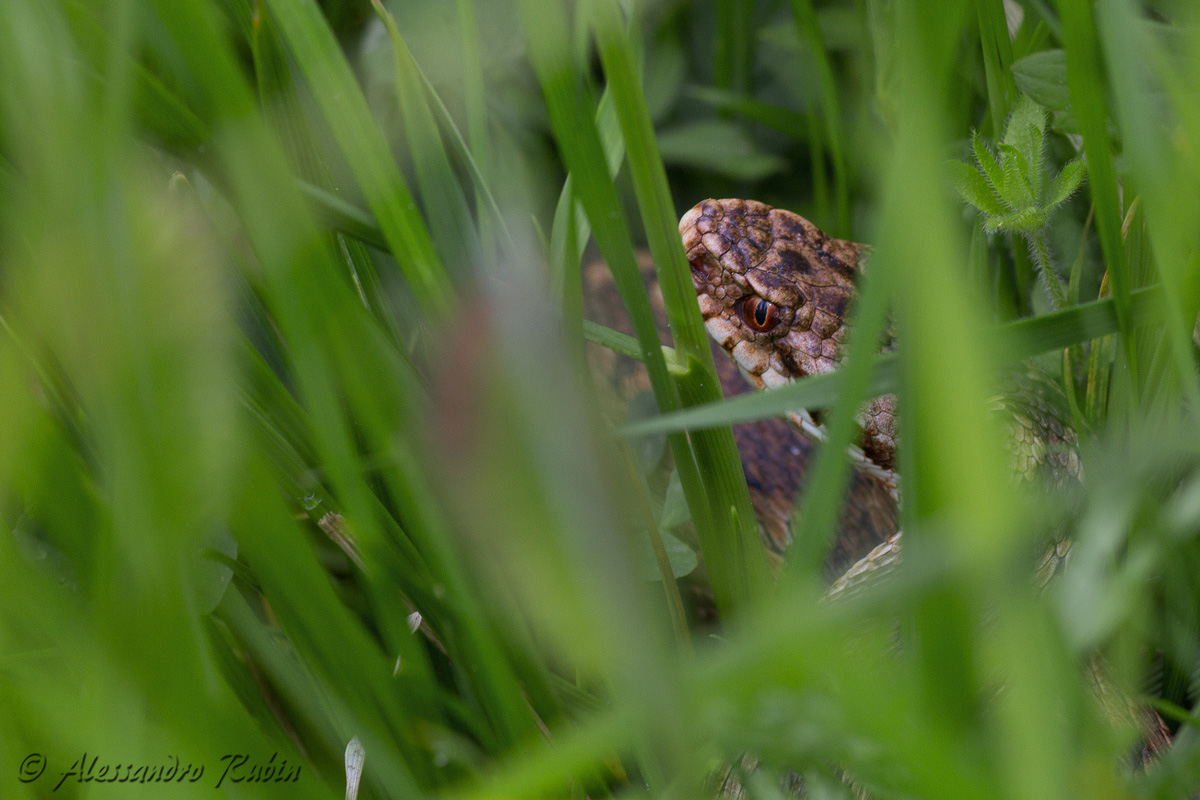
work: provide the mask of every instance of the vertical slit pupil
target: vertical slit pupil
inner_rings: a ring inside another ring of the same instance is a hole
[[[763,326],[767,323],[769,311],[768,303],[764,300],[760,300],[756,306],[754,315],[756,323],[760,326]]]

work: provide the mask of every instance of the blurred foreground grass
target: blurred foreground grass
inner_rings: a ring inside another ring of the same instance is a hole
[[[711,772],[752,751],[761,767],[743,781],[753,797],[775,797],[784,771],[801,773],[812,796],[848,796],[842,769],[878,798],[1193,797],[1200,789],[1200,750],[1191,710],[1200,699],[1200,386],[1193,335],[1200,278],[1200,28],[1191,2],[878,0],[774,3],[326,2],[311,0],[6,0],[0,7],[0,461],[0,796],[341,796],[346,743],[357,736],[367,757],[360,797],[703,796]],[[675,225],[679,212],[705,197],[746,196],[801,212],[833,234],[875,244],[863,327],[880,326],[889,307],[899,328],[899,355],[873,368],[870,340],[852,349],[844,379],[815,379],[752,401],[722,403]],[[849,415],[871,387],[896,390],[902,411],[905,559],[899,578],[847,602],[822,603],[820,569],[837,514]],[[836,434],[803,499],[795,563],[778,578],[768,573],[729,423],[801,406],[830,407]],[[1084,486],[1055,496],[1015,488],[988,405],[1001,366],[1031,355],[1064,387],[1082,442]],[[593,246],[611,265],[662,417],[631,438],[604,421],[584,367],[580,261]],[[1088,686],[1096,663],[1120,690],[1155,706],[1176,732],[1172,746],[1144,771],[1131,765],[1138,733],[1113,721]],[[673,338],[664,356],[636,264],[636,245],[653,253]],[[698,561],[681,539],[696,544],[721,628],[696,623],[677,584]],[[1030,577],[1044,541],[1065,533],[1075,539],[1068,565],[1044,593]],[[198,780],[133,789],[133,782],[176,761],[206,770]],[[1088,182],[1073,195],[1052,179],[1082,155]],[[1066,309],[1046,317],[1058,281]]]

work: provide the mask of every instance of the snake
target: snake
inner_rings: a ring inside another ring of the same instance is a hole
[[[691,271],[700,311],[709,335],[751,387],[768,390],[840,368],[858,280],[864,272],[869,246],[829,236],[801,215],[751,200],[710,198],[695,205],[680,219],[679,230]],[[1082,479],[1077,436],[1065,407],[1065,393],[1058,383],[1033,367],[1008,378],[1005,393],[992,399],[992,410],[1002,416],[1012,471],[1017,480],[1046,482],[1059,488]],[[898,440],[895,396],[886,395],[869,400],[858,410],[859,442],[850,448],[849,459],[884,488],[892,504],[900,502],[896,452]],[[1144,733],[1136,760],[1146,765],[1169,744],[1170,736],[1161,718],[1110,688],[1097,661],[1089,665],[1092,687],[1111,716],[1133,721]],[[828,601],[863,589],[893,571],[900,561],[903,534],[897,529],[835,577],[825,596]],[[1037,584],[1044,586],[1066,558],[1070,541],[1062,539],[1052,542],[1035,569]],[[788,421],[802,437],[820,442],[825,436],[818,419],[805,410],[787,414]],[[722,794],[740,797],[740,787],[732,772],[725,773]],[[862,501],[851,492],[849,503]]]
[[[858,280],[864,271],[869,246],[832,237],[799,214],[751,200],[710,198],[695,205],[680,219],[679,228],[705,328],[748,383],[759,390],[768,390],[815,375],[833,372],[840,367]],[[1034,369],[1023,374],[1004,395],[994,398],[993,409],[1002,414],[1014,475],[1031,482],[1045,476],[1059,486],[1081,478],[1077,435],[1064,408],[1065,396],[1061,386]],[[869,400],[858,411],[859,438],[848,454],[859,469],[877,479],[898,503],[900,478],[896,468],[897,428],[895,396],[886,395]],[[897,530],[842,573],[828,590],[834,596],[897,564],[903,536]],[[793,427],[809,440],[823,441],[825,431],[811,412],[800,410],[786,415]],[[1066,544],[1058,541],[1044,558],[1038,574],[1050,574],[1065,554]]]
[[[819,435],[819,426],[810,427],[807,434],[783,418],[770,418],[733,426],[733,432],[765,551],[774,565],[782,565],[792,544],[791,519],[795,497],[807,482],[813,446]],[[851,475],[835,540],[824,566],[825,576],[831,581],[898,531],[898,509],[893,486],[869,470],[855,470]],[[585,349],[600,401],[612,418],[628,418],[630,407],[652,413],[654,404],[647,372],[640,361],[590,341]],[[583,299],[586,318],[627,335],[634,332],[607,263],[596,258],[583,265]],[[669,343],[667,317],[652,258],[645,250],[638,252],[640,269],[662,341]],[[738,371],[734,362],[710,339],[721,390],[727,397],[756,390]]]
[[[715,364],[724,395],[767,390],[840,368],[860,279],[869,265],[870,246],[830,236],[799,214],[751,200],[708,198],[684,213],[678,227],[690,268],[699,308],[716,357]],[[826,599],[832,601],[876,585],[899,565],[903,540],[898,524],[899,486],[896,451],[899,444],[895,398],[887,395],[867,401],[857,415],[861,436],[848,455],[858,469],[852,471],[836,536],[825,563]],[[805,482],[813,446],[826,438],[818,414],[799,411],[777,418],[735,425],[733,430],[765,549],[780,564],[791,546],[791,519],[796,497]],[[1016,480],[1064,488],[1082,479],[1077,434],[1071,425],[1062,385],[1033,366],[1005,376],[1004,392],[991,400],[1005,430],[1011,470]],[[629,406],[640,393],[653,405],[643,364],[596,344],[586,351],[602,397],[609,393],[615,406]],[[1099,673],[1089,676],[1102,703],[1114,717],[1136,721],[1144,733],[1136,761],[1146,765],[1169,745],[1170,735],[1160,717],[1106,687]],[[607,265],[599,258],[584,266],[584,305],[588,318],[627,334],[633,332]],[[642,274],[664,343],[669,342],[665,313],[650,254],[639,252]],[[1036,582],[1043,586],[1066,559],[1069,541],[1053,541],[1036,567]],[[714,780],[720,796],[742,796],[734,769]]]

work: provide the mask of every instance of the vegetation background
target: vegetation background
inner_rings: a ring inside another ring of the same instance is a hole
[[[1200,301],[1200,29],[1190,0],[891,0],[366,2],[341,0],[6,0],[0,8],[0,605],[0,796],[340,796],[351,738],[366,752],[360,797],[704,796],[711,774],[753,752],[760,767],[740,777],[752,797],[778,797],[781,776],[794,769],[812,797],[850,797],[843,771],[876,798],[1193,797],[1200,789],[1196,716],[1200,621],[1200,387],[1193,330]],[[675,222],[696,200],[745,196],[801,212],[831,233],[875,245],[842,374],[741,401],[721,403]],[[854,408],[879,390],[895,390],[901,406],[906,554],[897,578],[843,602],[823,602],[820,566],[836,517]],[[768,573],[729,424],[798,407],[828,407],[831,435],[801,502],[796,552],[780,576]],[[998,368],[1034,356],[1062,388],[1081,441],[1084,484],[1057,495],[1015,487],[989,402]],[[634,427],[601,417],[580,356],[586,335],[644,359],[658,412]],[[580,261],[593,247],[609,263],[638,336],[623,339],[582,319]],[[59,777],[79,763],[164,766],[205,765],[203,780],[154,788]],[[1149,767],[1134,765],[1136,701],[1157,707],[1176,737]],[[672,330],[670,349],[661,349],[637,269],[634,243],[653,252]],[[676,584],[697,562],[700,553],[721,627],[690,620]],[[1045,591],[1030,576],[1051,534],[1074,540],[1066,566]],[[890,309],[899,330],[899,356],[877,359],[871,349]],[[215,786],[228,754],[247,754],[241,781]],[[277,783],[284,759],[300,779]]]

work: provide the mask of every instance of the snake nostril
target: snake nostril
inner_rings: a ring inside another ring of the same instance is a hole
[[[712,257],[705,249],[701,253],[689,258],[689,263],[695,284],[698,286],[706,286],[712,282],[712,276],[716,273],[715,265],[711,263]]]

